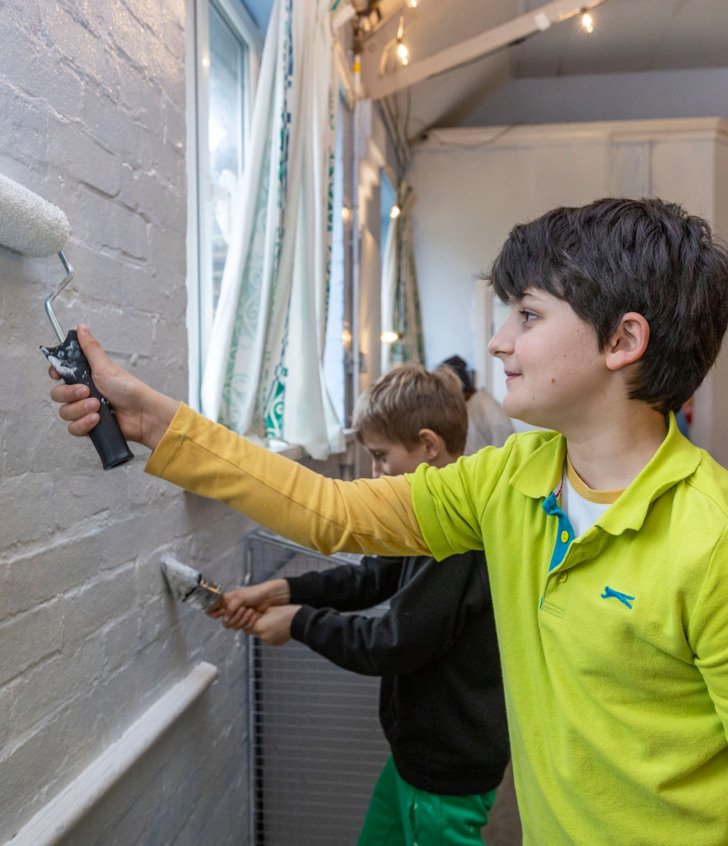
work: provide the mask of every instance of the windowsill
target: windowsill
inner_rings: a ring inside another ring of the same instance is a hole
[[[288,458],[295,461],[307,460],[307,456],[302,446],[275,439],[269,439],[266,444],[267,447],[270,451]],[[346,455],[355,439],[354,429],[344,429],[345,449],[340,452],[334,453],[328,456],[329,459]]]

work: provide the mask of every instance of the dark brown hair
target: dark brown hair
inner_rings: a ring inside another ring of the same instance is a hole
[[[496,294],[506,302],[522,298],[528,288],[542,289],[569,303],[577,315],[595,330],[599,347],[603,350],[625,312],[639,312],[651,326],[648,345],[631,378],[629,398],[641,400],[664,413],[676,410],[694,393],[717,357],[728,322],[728,252],[714,240],[707,221],[687,213],[681,206],[656,199],[602,199],[582,207],[557,209],[512,230],[492,268],[490,278]]]

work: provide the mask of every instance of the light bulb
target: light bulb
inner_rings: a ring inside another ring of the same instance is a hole
[[[592,15],[587,12],[583,12],[581,19],[581,24],[584,30],[589,34],[593,33],[594,29],[594,21]]]
[[[380,339],[382,343],[387,344],[392,344],[401,338],[400,337],[399,333],[393,330],[385,330],[381,332]]]
[[[418,4],[418,0],[407,0],[407,6],[412,9],[417,8]]]
[[[352,218],[352,212],[350,208],[346,205],[341,208],[341,218],[344,223],[349,223]]]
[[[409,49],[404,43],[400,41],[397,45],[396,52],[397,57],[399,61],[402,65],[407,65],[409,61]]]
[[[401,210],[399,206],[395,204],[391,207],[390,212],[390,219],[394,220],[400,216]]]

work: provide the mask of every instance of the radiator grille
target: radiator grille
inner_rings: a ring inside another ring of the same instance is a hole
[[[355,844],[375,781],[389,752],[378,721],[379,678],[362,676],[340,669],[293,640],[282,647],[268,647],[251,638],[248,642],[250,701],[251,770],[255,776],[251,812],[251,842],[257,846],[344,846]],[[327,557],[298,546],[260,529],[246,538],[246,579],[254,583],[269,578],[291,576],[359,559],[348,555]]]

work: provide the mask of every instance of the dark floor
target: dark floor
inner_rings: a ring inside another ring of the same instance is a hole
[[[516,803],[511,766],[509,765],[505,773],[503,781],[498,791],[495,803],[489,817],[488,824],[483,831],[483,838],[487,846],[520,846],[522,839],[520,822]]]

